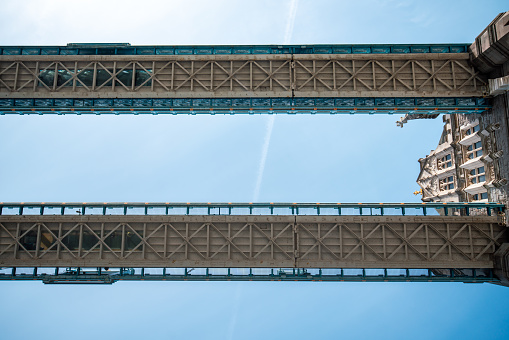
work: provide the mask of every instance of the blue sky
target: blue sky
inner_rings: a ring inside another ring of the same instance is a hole
[[[509,289],[492,285],[392,283],[217,283],[121,282],[109,287],[45,286],[39,282],[1,282],[0,287],[0,326],[3,337],[10,339],[38,339],[143,338],[260,339],[319,337],[324,338],[364,338],[507,339]],[[0,201],[104,201],[201,201],[232,202],[253,201],[269,116],[136,116],[124,117],[92,116],[4,116],[0,118]],[[258,201],[309,202],[412,202],[420,199],[411,193],[417,189],[418,159],[436,147],[442,128],[441,119],[411,122],[402,129],[395,126],[399,116],[276,116],[259,192]],[[283,44],[292,1],[126,1],[0,0],[0,45],[64,45],[70,42],[128,42],[135,44]],[[498,13],[508,10],[506,2],[502,1],[312,1],[299,0],[289,43],[296,44],[329,43],[470,43]]]

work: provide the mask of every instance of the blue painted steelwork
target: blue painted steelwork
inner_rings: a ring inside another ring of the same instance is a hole
[[[0,55],[233,55],[272,54],[384,54],[435,53],[468,53],[468,44],[396,44],[392,45],[378,44],[356,45],[243,45],[189,46],[132,46],[127,43],[118,43],[108,44],[94,43],[88,44],[72,43],[65,46],[0,46]]]
[[[361,113],[372,114],[417,113],[421,114],[452,113],[470,114],[482,112],[492,107],[486,98],[467,97],[449,98],[438,97],[375,98],[297,98],[199,98],[115,99],[50,99],[0,99],[0,115],[11,114],[164,114],[264,114],[268,113],[307,114],[334,114],[338,113],[357,114]]]
[[[375,216],[394,215],[406,216],[451,215],[455,213],[468,216],[472,208],[487,215],[494,215],[503,213],[506,209],[503,203],[477,203],[473,202],[445,203],[168,203],[101,203],[97,202],[89,203],[50,203],[34,202],[20,203],[0,202],[0,215],[140,215],[330,215],[334,216],[349,215]]]
[[[382,269],[348,268],[325,269],[315,268],[107,268],[38,268],[34,267],[26,268],[19,268],[9,267],[0,269],[0,281],[21,280],[39,280],[46,284],[67,283],[96,283],[111,284],[118,281],[287,281],[362,282],[435,282],[498,283],[500,280],[494,276],[492,270],[487,268],[469,269]]]

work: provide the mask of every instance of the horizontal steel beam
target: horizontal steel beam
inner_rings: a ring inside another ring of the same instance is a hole
[[[33,266],[44,267],[204,267],[226,268],[231,267],[265,268],[270,267],[313,268],[493,268],[493,254],[507,238],[507,227],[499,225],[497,216],[360,216],[224,215],[174,215],[134,216],[112,215],[1,215],[0,220],[0,266],[19,267]]]
[[[413,53],[409,54],[293,54],[209,55],[0,55],[0,98],[82,99],[115,98],[119,99],[176,98],[345,98],[450,97],[482,97],[486,92],[486,81],[469,63],[469,53]]]

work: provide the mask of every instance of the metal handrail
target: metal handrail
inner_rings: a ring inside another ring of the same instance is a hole
[[[14,215],[27,215],[27,210],[38,209],[38,214],[43,215],[50,209],[59,209],[59,215],[110,215],[113,209],[121,209],[115,215],[128,215],[129,209],[144,209],[139,215],[148,215],[151,209],[164,208],[164,212],[158,215],[174,215],[170,210],[175,209],[184,209],[181,215],[190,215],[193,209],[207,209],[199,214],[206,215],[230,215],[238,213],[243,208],[242,215],[259,215],[263,212],[268,215],[343,215],[346,209],[350,209],[354,212],[347,215],[385,215],[390,208],[394,215],[416,215],[412,213],[425,216],[430,213],[429,209],[435,209],[440,211],[442,215],[469,215],[475,209],[489,215],[495,215],[505,212],[505,204],[493,202],[444,202],[422,203],[288,203],[280,202],[260,203],[256,202],[242,203],[224,203],[202,202],[193,203],[175,202],[145,202],[63,202],[59,203],[53,202],[0,202],[0,215],[5,215],[6,210],[14,210]],[[91,213],[90,209],[103,209],[98,214],[96,210]],[[411,208],[415,210],[410,212]]]
[[[198,55],[224,55],[235,54],[239,55],[254,54],[391,54],[395,53],[400,54],[416,53],[420,54],[427,53],[468,53],[469,44],[367,44],[320,44],[298,45],[199,45],[192,46],[188,45],[175,46],[167,45],[131,45],[127,43],[114,43],[104,44],[92,43],[90,44],[69,44],[65,46],[0,46],[0,55],[78,55]]]

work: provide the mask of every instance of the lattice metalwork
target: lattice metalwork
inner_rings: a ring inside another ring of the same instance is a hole
[[[507,237],[507,227],[498,225],[496,216],[243,216],[190,216],[186,215],[166,216],[131,216],[77,215],[73,216],[27,215],[2,215],[0,219],[0,266],[149,267],[245,267],[256,268],[279,267],[308,268],[493,268],[491,256]]]
[[[148,98],[160,96],[175,98],[218,98],[319,97],[421,97],[482,96],[486,84],[475,69],[468,64],[468,53],[443,53],[439,54],[334,54],[228,55],[172,55],[128,56],[116,55],[92,56],[76,55],[72,56],[56,55],[52,56],[32,55],[0,56],[0,98]]]

